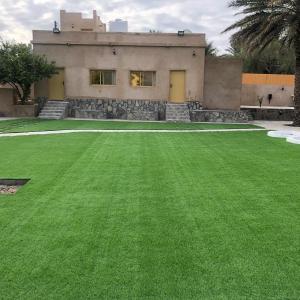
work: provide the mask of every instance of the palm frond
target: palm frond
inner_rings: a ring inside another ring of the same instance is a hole
[[[282,43],[290,46],[293,42],[297,33],[300,16],[297,13],[297,2],[300,0],[234,0],[229,3],[229,6],[239,9],[238,15],[242,15],[245,16],[224,30],[226,32],[234,30],[239,30],[232,35],[232,38],[243,42],[246,46],[248,51],[251,52],[255,50],[264,50],[273,40],[280,40]]]

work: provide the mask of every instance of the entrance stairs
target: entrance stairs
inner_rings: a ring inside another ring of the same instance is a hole
[[[190,118],[189,109],[187,104],[179,104],[167,103],[166,108],[166,121],[173,122],[191,122]]]
[[[64,101],[49,100],[44,107],[38,117],[41,119],[56,119],[56,120],[60,119],[64,119],[66,116],[68,104],[68,102]]]

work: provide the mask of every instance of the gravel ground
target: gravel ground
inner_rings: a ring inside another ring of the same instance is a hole
[[[0,185],[0,194],[15,194],[17,192],[18,188],[17,186],[16,186]]]

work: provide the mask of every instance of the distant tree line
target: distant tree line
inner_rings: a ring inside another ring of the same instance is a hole
[[[295,51],[292,46],[290,47],[284,45],[278,41],[274,41],[267,46],[262,50],[256,50],[249,52],[247,47],[242,44],[232,40],[231,43],[231,47],[227,50],[229,56],[237,57],[243,59],[243,71],[246,73],[274,74],[295,74]]]
[[[231,39],[231,46],[227,49],[227,53],[222,55],[218,55],[218,49],[214,46],[212,42],[207,43],[206,51],[206,55],[211,56],[230,57],[234,57],[242,59],[243,63],[243,72],[247,73],[270,74],[295,74],[295,51],[292,46],[290,47],[283,45],[278,41],[274,41],[269,45],[261,51],[257,50],[250,52],[248,50],[247,45],[242,45],[242,43],[239,43],[233,39]]]

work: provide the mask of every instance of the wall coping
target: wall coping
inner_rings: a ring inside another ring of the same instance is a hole
[[[88,32],[66,31],[55,35],[52,31],[38,30],[34,30],[32,44],[35,45],[65,45],[70,46],[74,45],[91,46],[123,46],[146,47],[183,47],[204,48],[206,47],[205,34],[186,34],[182,37],[180,37],[175,33],[132,33]]]
[[[267,109],[272,110],[284,110],[282,109],[289,110],[294,110],[294,107],[277,106],[261,106],[263,107],[257,106],[244,106],[244,105],[239,108],[244,109],[258,109],[263,110]]]

